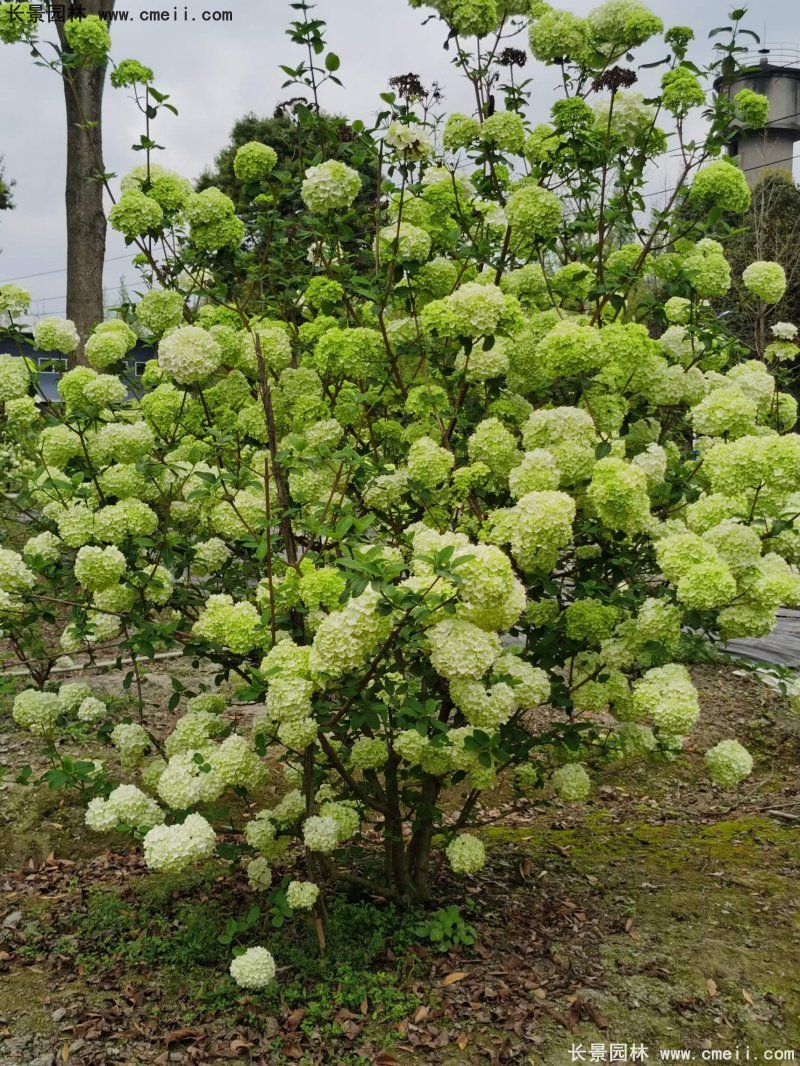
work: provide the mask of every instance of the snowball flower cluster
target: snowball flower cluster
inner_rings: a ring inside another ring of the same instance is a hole
[[[378,247],[384,257],[392,258],[400,262],[424,262],[428,257],[431,247],[431,237],[423,228],[402,221],[399,225],[392,224],[381,229],[378,236]]]
[[[169,329],[179,325],[182,319],[183,305],[183,298],[180,293],[169,290],[152,290],[144,295],[137,304],[135,310],[136,319],[145,331],[159,337]]]
[[[259,890],[267,890],[270,886],[272,882],[272,871],[267,859],[263,856],[259,856],[249,862],[247,868],[247,872],[248,880],[252,888]]]
[[[102,721],[107,715],[107,707],[105,703],[97,697],[92,696],[88,696],[82,700],[77,710],[77,719],[86,724],[96,724]]]
[[[480,125],[476,119],[470,116],[454,112],[447,117],[443,134],[443,143],[445,150],[454,151],[471,146],[480,137]]]
[[[219,344],[210,333],[197,326],[184,326],[171,333],[160,342],[158,350],[158,364],[175,381],[181,385],[199,384],[204,381],[219,368],[222,358],[222,352]]]
[[[121,194],[120,198],[109,211],[108,220],[112,228],[120,232],[129,240],[157,231],[163,222],[163,210],[158,202],[138,189],[129,189]]]
[[[215,187],[209,187],[198,193],[192,193],[186,200],[185,213],[190,225],[190,239],[199,250],[212,252],[225,248],[234,248],[240,244],[244,236],[244,225],[236,215],[235,206],[231,199]],[[193,280],[192,285],[198,284]]]
[[[269,951],[262,947],[251,947],[233,959],[230,965],[230,973],[238,986],[250,990],[260,990],[270,985],[275,978],[276,968],[273,957]]]
[[[648,670],[634,686],[634,705],[640,715],[649,715],[655,724],[666,733],[683,735],[693,728],[699,714],[699,701],[697,692],[685,667],[674,663]]]
[[[361,770],[378,769],[388,761],[388,748],[386,742],[378,738],[365,737],[360,737],[354,742],[350,754],[350,760],[353,766]]]
[[[723,788],[732,788],[748,777],[752,770],[753,762],[751,755],[741,744],[734,740],[730,739],[721,741],[705,753],[705,763],[710,776],[713,782]]]
[[[111,732],[111,742],[119,753],[121,762],[124,767],[132,767],[137,765],[143,758],[151,743],[149,735],[143,727],[136,723],[118,723]]]
[[[75,577],[82,586],[90,591],[100,591],[118,582],[127,569],[126,558],[118,548],[111,546],[104,548],[85,546],[78,551],[74,565]]]
[[[798,327],[792,323],[784,322],[777,322],[771,328],[773,336],[780,342],[789,342],[794,341],[798,333]],[[784,358],[794,358],[797,353],[797,348],[790,344],[785,345],[792,354]],[[768,345],[766,355],[770,350],[774,345]]]
[[[132,190],[143,192],[160,206],[165,215],[171,215],[185,206],[192,192],[191,182],[176,173],[151,162],[149,167],[143,165],[134,168],[121,180],[120,187],[123,193]]]
[[[153,81],[154,73],[152,69],[133,59],[126,59],[119,62],[110,74],[111,84],[116,88],[128,87],[137,84],[147,85]]]
[[[11,593],[19,593],[33,588],[36,579],[34,574],[25,564],[22,557],[16,552],[9,549],[0,548],[0,590]]]
[[[778,262],[762,261],[755,261],[745,268],[742,277],[746,289],[767,303],[772,304],[778,303],[784,296],[787,284],[784,268]]]
[[[80,337],[75,325],[71,320],[55,317],[43,318],[35,325],[33,337],[35,346],[42,351],[57,351],[64,355],[69,355],[76,350],[80,342]]]
[[[233,164],[234,174],[239,181],[246,182],[260,182],[266,179],[275,167],[278,158],[276,151],[272,147],[256,141],[252,141],[243,145],[237,150]]]
[[[136,341],[136,335],[123,321],[114,319],[97,325],[85,345],[86,358],[90,365],[96,369],[104,369],[119,362],[133,346]]]
[[[0,314],[7,314],[15,317],[24,314],[29,308],[31,300],[31,295],[29,291],[11,282],[0,286]]]
[[[8,401],[23,397],[27,392],[32,380],[31,369],[26,360],[3,353],[0,357],[0,402],[8,403]]]
[[[286,895],[287,903],[292,909],[299,910],[310,910],[316,902],[319,895],[319,889],[317,885],[311,882],[291,881],[287,888]]]
[[[232,597],[226,594],[214,594],[207,599],[205,607],[200,617],[193,627],[193,633],[221,646],[226,646],[238,654],[245,654],[261,643],[263,638],[260,615],[256,607],[246,601],[234,602]]]
[[[21,2],[0,4],[0,41],[9,44],[33,37],[38,24],[37,15],[28,0],[21,0]]]
[[[508,223],[512,230],[512,237],[515,241],[521,239],[527,242],[550,239],[557,233],[562,217],[562,203],[555,194],[538,186],[526,185],[513,192],[506,205],[506,212]]]
[[[394,121],[388,128],[384,136],[384,140],[387,146],[403,154],[406,158],[414,160],[428,158],[434,154],[434,143],[430,135],[424,128],[417,125]]]
[[[216,845],[216,835],[210,824],[199,814],[193,813],[188,815],[183,823],[170,825],[157,825],[144,836],[143,844],[145,861],[149,869],[170,872],[178,872],[212,855]]]
[[[110,34],[107,22],[97,15],[89,14],[78,18],[66,20],[64,24],[64,33],[70,50],[81,59],[97,64],[105,63],[111,44]]]
[[[375,645],[387,637],[391,627],[390,615],[379,612],[378,606],[381,602],[381,594],[375,589],[369,586],[360,596],[352,598],[341,610],[333,612],[321,622],[314,637],[309,662],[312,673],[330,679],[338,678],[359,668]]]
[[[336,822],[332,816],[310,816],[303,824],[303,838],[306,845],[310,850],[325,853],[333,852],[339,844],[339,830]]]
[[[662,101],[664,108],[677,117],[682,118],[693,108],[702,106],[705,102],[705,92],[699,80],[687,67],[679,66],[665,73],[662,78]]]
[[[580,801],[587,798],[591,790],[591,781],[584,767],[579,763],[571,762],[559,767],[551,773],[550,782],[559,798],[568,802]]]
[[[64,712],[63,706],[56,694],[32,689],[28,689],[18,694],[14,700],[12,710],[12,717],[19,726],[38,736],[48,736],[53,733],[57,721]]]
[[[627,533],[638,533],[646,530],[650,523],[650,498],[647,494],[647,477],[642,469],[621,459],[608,456],[597,463],[592,472],[592,479],[587,495],[597,513],[609,529],[622,530]]]
[[[89,828],[100,832],[115,829],[121,823],[132,827],[150,829],[163,823],[164,813],[157,803],[135,786],[130,784],[123,784],[116,787],[109,795],[107,801],[98,796],[90,802],[86,814],[86,823]]]
[[[348,208],[353,202],[361,189],[361,181],[358,172],[337,160],[330,160],[307,169],[301,188],[301,197],[309,210],[319,213]]]
[[[733,102],[737,119],[746,127],[752,129],[760,129],[765,125],[769,112],[769,98],[765,95],[753,91],[749,89],[742,89],[733,96]]]
[[[486,857],[484,844],[480,839],[470,834],[463,833],[453,839],[446,849],[446,855],[452,869],[455,873],[470,875],[478,872],[485,865]]]
[[[431,627],[427,634],[427,639],[431,664],[437,673],[449,680],[478,679],[483,676],[500,653],[501,647],[499,639],[495,633],[487,632],[471,622],[461,619],[447,619]]]
[[[688,196],[690,202],[705,206],[716,206],[727,212],[742,214],[749,208],[751,200],[751,193],[744,174],[734,163],[718,160],[705,165],[697,172],[690,188]]]
[[[483,142],[505,152],[518,153],[522,150],[525,139],[525,129],[522,116],[512,111],[498,111],[487,117],[480,129],[480,137]]]

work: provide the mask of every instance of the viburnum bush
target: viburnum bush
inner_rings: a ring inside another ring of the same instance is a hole
[[[440,848],[456,874],[474,875],[484,863],[479,797],[507,774],[522,793],[550,786],[567,802],[587,797],[595,770],[618,759],[676,759],[699,714],[698,696],[680,656],[687,633],[720,640],[768,633],[780,605],[800,603],[800,450],[794,398],[780,388],[783,365],[796,354],[795,327],[779,322],[764,349],[744,349],[713,310],[732,281],[722,241],[751,199],[745,175],[722,153],[739,127],[764,124],[767,102],[752,92],[712,94],[710,81],[735,74],[742,12],[734,12],[706,69],[688,59],[692,30],[663,24],[637,0],[608,0],[584,18],[529,0],[444,0],[434,5],[455,60],[474,90],[473,112],[432,118],[437,100],[412,74],[395,79],[373,130],[353,121],[330,157],[304,156],[303,212],[287,218],[281,197],[298,194],[290,168],[268,145],[246,144],[235,157],[245,208],[158,166],[148,133],[141,163],[121,181],[109,221],[135,248],[145,284],[133,318],[99,323],[86,344],[86,359],[59,379],[60,404],[36,404],[36,369],[20,357],[0,356],[3,437],[32,457],[9,497],[29,537],[19,550],[0,549],[0,621],[16,660],[29,665],[33,683],[13,701],[16,722],[52,743],[77,718],[107,736],[118,753],[118,782],[85,763],[80,781],[95,780],[86,823],[100,832],[124,826],[141,837],[148,867],[173,872],[213,855],[245,865],[255,893],[303,858],[306,874],[286,891],[289,907],[324,915],[324,887],[341,880],[405,904],[430,899],[432,856]],[[53,685],[49,672],[61,655],[129,657],[135,686],[157,650],[174,649],[217,666],[219,689],[185,692],[178,680],[170,706],[185,712],[165,739],[138,721],[115,721],[87,684]],[[317,60],[284,70],[313,97],[295,107],[300,152],[318,115],[318,90],[339,66],[305,4],[290,32]],[[530,127],[521,33],[564,86],[547,123]],[[706,753],[707,770],[721,787],[733,787],[752,770],[748,752],[731,738]],[[743,282],[767,316],[786,284],[777,263],[748,266]],[[659,90],[638,93],[634,50],[654,39],[669,52]],[[152,71],[129,59],[110,74],[153,119]],[[276,967],[262,946],[236,957],[231,973],[247,989],[271,983]],[[46,318],[33,331],[38,350],[70,355],[80,343],[71,322]],[[661,210],[648,207],[647,178],[666,151],[677,155],[680,173]],[[221,803],[259,793],[269,774],[279,802],[232,828]],[[154,345],[138,391],[132,396],[122,362],[139,337]],[[10,336],[19,335],[25,294],[6,286],[0,293]],[[229,701],[263,706],[256,715],[225,716]],[[706,132],[702,145],[684,136],[701,109]],[[361,838],[383,839],[382,874]],[[91,62],[99,40],[75,33]],[[265,288],[263,256],[274,259]]]

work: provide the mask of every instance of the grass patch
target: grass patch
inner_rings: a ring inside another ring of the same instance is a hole
[[[68,955],[88,978],[121,972],[156,982],[169,998],[181,1003],[180,1018],[188,1025],[212,1019],[263,1027],[265,1017],[302,1009],[298,1032],[333,1039],[345,1036],[354,1019],[379,1042],[391,1041],[395,1024],[410,1015],[423,1001],[409,986],[411,978],[426,967],[416,952],[408,950],[420,940],[415,930],[422,916],[419,911],[408,912],[338,897],[330,899],[326,951],[322,957],[311,917],[298,913],[277,930],[270,921],[270,894],[239,891],[214,863],[177,876],[145,876],[123,888],[97,887],[86,894],[78,917],[73,916],[54,946],[60,955]],[[219,940],[230,918],[240,918],[256,904],[262,916],[236,941],[241,948],[261,943],[274,954],[279,980],[268,990],[244,995],[227,974],[233,946]],[[46,935],[46,920],[40,923],[41,935]],[[57,926],[58,911],[49,918]]]

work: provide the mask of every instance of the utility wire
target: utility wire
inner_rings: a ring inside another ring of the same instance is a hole
[[[23,280],[44,276],[66,272],[68,268],[63,267],[54,269],[11,278],[0,279],[0,284],[13,283]],[[132,258],[129,254],[118,256],[104,260],[105,264]]]
[[[66,293],[65,295],[32,298],[32,304],[50,302],[62,300],[66,300]],[[102,288],[104,293],[118,290],[121,284],[128,285],[132,284],[139,279],[122,279],[121,282],[114,285]]]
[[[792,162],[795,158],[794,154],[791,156],[782,158],[777,160],[773,160],[769,163],[760,164],[744,168],[740,168],[742,173],[746,173],[770,167],[785,162]],[[642,194],[642,199],[651,198],[657,196],[665,196],[679,188],[679,186],[675,186],[670,188]]]

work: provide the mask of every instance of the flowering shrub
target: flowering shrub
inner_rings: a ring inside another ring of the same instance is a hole
[[[429,899],[432,855],[440,846],[455,873],[472,875],[484,865],[478,797],[508,773],[523,792],[547,786],[566,803],[586,798],[598,767],[621,758],[674,759],[699,716],[698,696],[679,657],[685,629],[722,639],[767,633],[780,605],[799,603],[800,438],[793,433],[797,405],[767,366],[768,350],[745,353],[722,329],[707,301],[729,289],[730,271],[722,244],[705,236],[705,223],[659,211],[644,229],[640,209],[645,165],[665,148],[662,110],[679,120],[706,100],[712,117],[703,147],[686,148],[686,179],[672,198],[716,213],[744,211],[750,194],[742,172],[717,156],[757,101],[707,100],[700,78],[682,64],[692,35],[682,27],[665,33],[671,56],[660,105],[628,90],[636,76],[612,64],[663,28],[637,0],[608,0],[586,19],[524,3],[450,0],[433,6],[459,37],[456,60],[477,85],[478,111],[446,120],[443,153],[413,98],[391,95],[362,159],[383,172],[385,200],[376,204],[372,269],[360,272],[349,254],[363,175],[342,160],[309,158],[299,194],[308,211],[288,223],[277,207],[286,178],[276,151],[252,142],[239,150],[233,166],[251,201],[245,211],[215,187],[199,193],[161,167],[133,171],[109,219],[136,246],[149,291],[136,308],[136,329],[155,346],[138,396],[130,397],[119,374],[136,333],[124,323],[100,323],[85,348],[89,364],[61,377],[61,403],[8,421],[5,433],[32,435],[36,469],[14,486],[31,535],[22,552],[0,550],[0,619],[20,658],[38,662],[38,685],[17,695],[13,716],[22,727],[51,740],[73,718],[98,724],[108,713],[89,689],[47,690],[48,671],[59,656],[114,648],[140,665],[162,647],[215,663],[227,687],[193,696],[165,741],[133,721],[107,724],[126,781],[92,798],[86,822],[99,832],[124,827],[140,835],[149,868],[175,871],[215,854],[242,862],[257,893],[302,850],[309,879],[289,883],[288,907],[320,911],[320,885],[342,879],[400,901]],[[491,113],[487,101],[502,60],[490,46],[470,55],[462,39],[492,33],[507,22],[528,25],[535,56],[562,64],[566,90],[547,123],[529,131],[520,87],[505,86],[506,109]],[[310,247],[305,269],[262,291],[258,256],[290,239]],[[238,834],[215,814],[223,796],[258,794],[269,773],[282,800],[253,814]],[[705,756],[712,780],[728,789],[747,776],[753,760],[730,739]],[[0,401],[6,413],[35,393],[35,374],[24,362],[0,356]],[[276,974],[270,952],[255,947],[234,959],[230,973],[243,988],[263,988]],[[375,884],[352,861],[351,846],[376,827],[385,843],[385,877]],[[46,319],[34,332],[38,349],[70,353],[78,343],[71,323]],[[783,282],[775,264],[756,263],[744,281],[760,299],[774,301]],[[55,599],[68,612],[57,647],[41,632]],[[234,727],[224,713],[232,694],[264,709]],[[13,335],[23,302],[13,286],[0,293]],[[770,347],[791,344],[795,327],[781,322]],[[102,43],[86,30],[76,41],[88,54]],[[302,77],[317,91],[313,66]]]

